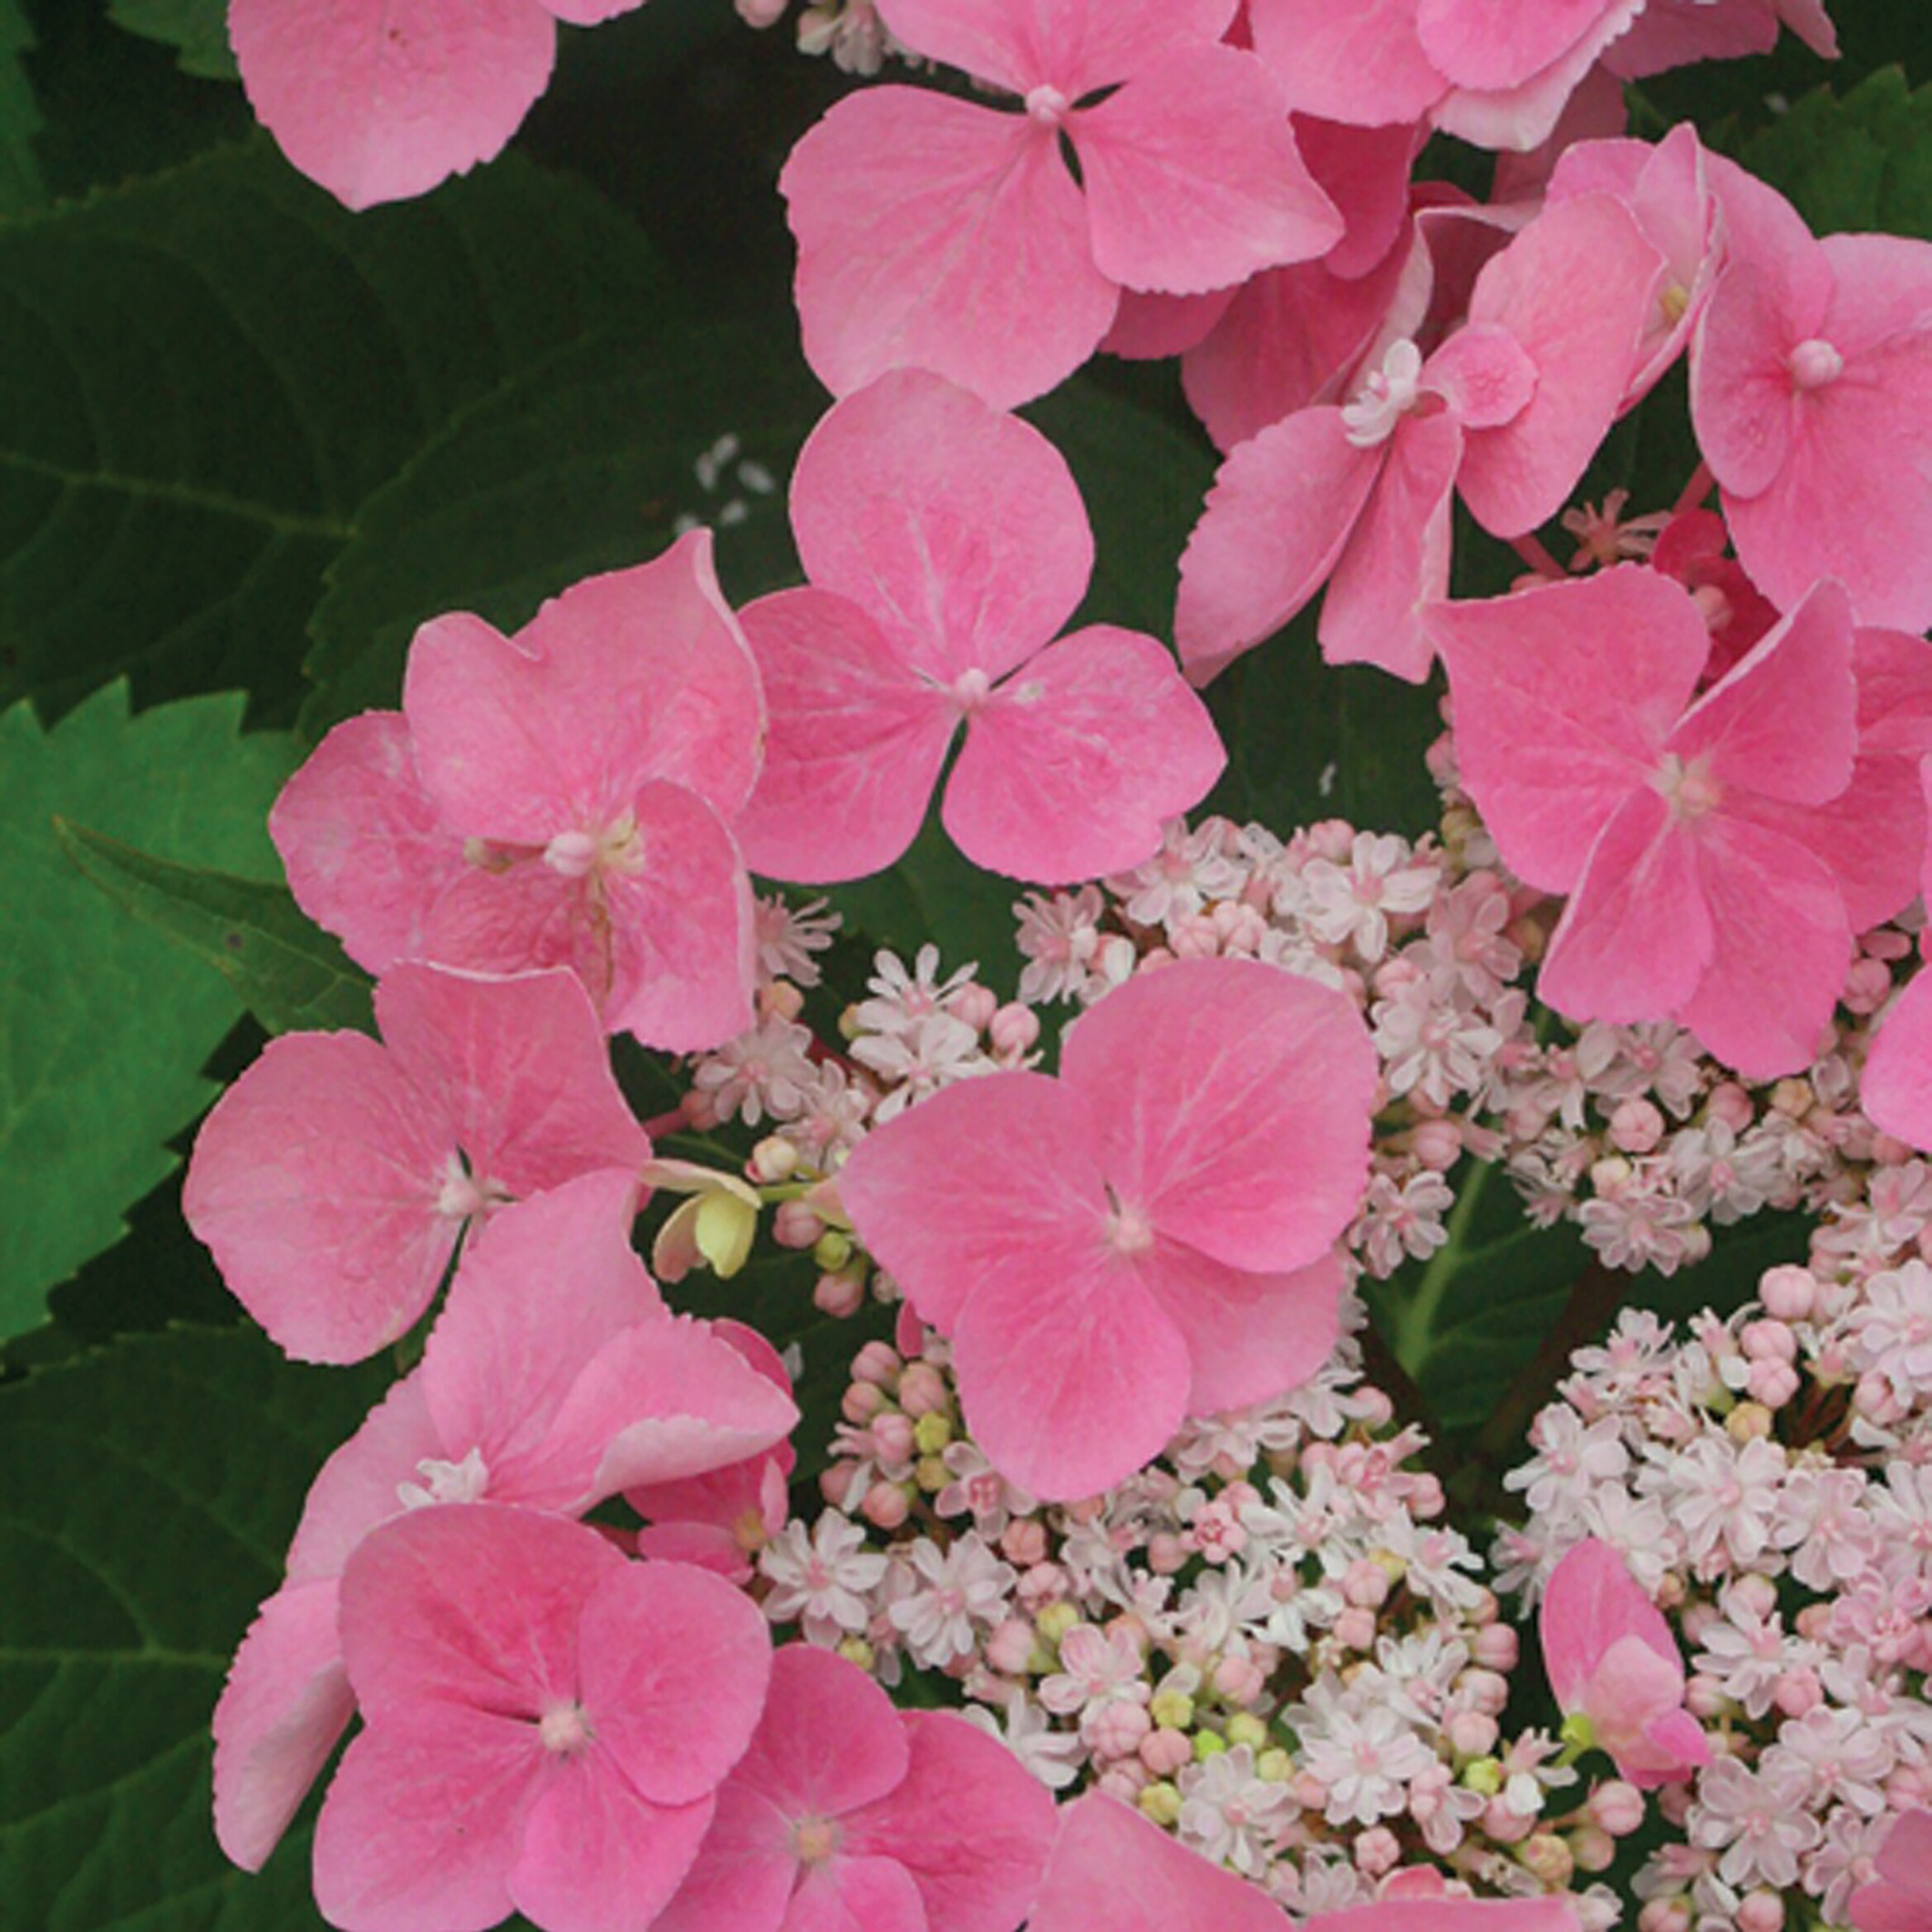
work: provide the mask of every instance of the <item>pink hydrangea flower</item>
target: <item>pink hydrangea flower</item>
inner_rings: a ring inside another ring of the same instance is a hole
[[[1426,676],[1434,653],[1420,612],[1448,593],[1452,490],[1459,489],[1479,523],[1504,537],[1524,534],[1555,512],[1574,486],[1621,405],[1636,365],[1663,260],[1618,199],[1591,193],[1554,205],[1481,269],[1470,298],[1468,322],[1427,357],[1406,337],[1392,345],[1350,403],[1304,408],[1239,446],[1222,465],[1183,558],[1175,628],[1183,663],[1197,683],[1275,631],[1328,584],[1318,635],[1330,662],[1370,662],[1413,682]]]
[[[1067,1030],[1059,1078],[1016,1071],[948,1087],[870,1135],[841,1169],[839,1191],[860,1235],[925,1321],[950,1338],[964,1408],[973,1438],[1007,1478],[1047,1499],[1083,1497],[1116,1482],[1153,1457],[1188,1412],[1212,1412],[1273,1397],[1313,1374],[1333,1345],[1343,1276],[1330,1245],[1348,1224],[1364,1185],[1376,1060],[1361,1017],[1343,994],[1254,961],[1184,960],[1127,982]]]
[[[596,1531],[565,1520],[488,1503],[416,1511],[374,1531],[359,1547],[343,1577],[340,1621],[344,1661],[365,1726],[345,1754],[321,1809],[314,1844],[315,1896],[323,1915],[345,1932],[420,1932],[426,1925],[484,1927],[519,1911],[545,1932],[602,1932],[648,1924],[683,1880],[716,1808],[716,1792],[751,1739],[770,1679],[771,1653],[764,1620],[749,1599],[714,1575],[683,1564],[630,1562]]]
[[[826,1649],[796,1644],[777,1652],[765,1711],[748,1750],[718,1797],[718,1815],[686,1885],[654,1925],[655,1932],[806,1932],[840,1926],[868,1932],[1013,1932],[1028,1914],[1055,1826],[1053,1800],[1005,1746],[950,1712],[897,1711],[883,1691],[857,1668]]]
[[[1539,1615],[1539,1632],[1549,1683],[1563,1712],[1587,1719],[1594,1743],[1611,1756],[1621,1777],[1644,1789],[1680,1780],[1711,1761],[1710,1746],[1699,1724],[1684,1708],[1686,1675],[1681,1655],[1663,1615],[1630,1575],[1621,1556],[1606,1543],[1587,1537],[1570,1549],[1550,1575]]]
[[[1092,625],[1053,641],[1085,593],[1094,557],[1091,532],[1078,489],[1063,459],[1040,433],[931,374],[892,373],[832,408],[801,452],[790,511],[811,588],[778,592],[749,606],[743,618],[770,698],[773,726],[762,777],[738,827],[750,864],[770,878],[828,881],[864,876],[893,864],[916,835],[949,746],[964,724],[965,741],[945,792],[944,822],[965,856],[985,868],[1049,884],[1085,878],[1144,859],[1160,845],[1162,821],[1199,802],[1223,769],[1225,756],[1209,716],[1157,640],[1108,625]]]
[[[1675,1019],[1719,1059],[1752,1078],[1771,1078],[1809,1064],[1849,966],[1852,935],[1888,919],[1911,897],[1923,823],[1902,759],[1859,759],[1850,604],[1838,585],[1821,583],[1711,690],[1690,704],[1711,645],[1700,608],[1677,583],[1639,566],[1501,598],[1435,607],[1429,621],[1449,673],[1459,769],[1506,863],[1526,883],[1570,897],[1538,975],[1539,996],[1572,1017],[1624,1022]]]
[[[1876,1858],[1877,1879],[1853,1891],[1847,1914],[1856,1932],[1925,1932],[1932,1925],[1932,1813],[1914,1809],[1899,1815],[1887,1833]]]
[[[713,573],[708,532],[697,531],[650,563],[583,580],[550,602],[512,639],[464,613],[422,626],[410,649],[402,714],[370,712],[335,728],[288,783],[269,821],[298,902],[373,973],[407,956],[496,973],[567,964],[584,981],[610,1029],[676,1052],[714,1046],[752,1024],[756,928],[749,884],[730,827],[757,778],[765,721],[757,669]]]
[[[374,1003],[382,1041],[353,1032],[288,1034],[274,1040],[217,1102],[199,1133],[183,1187],[183,1216],[212,1251],[230,1289],[280,1346],[298,1360],[356,1361],[402,1335],[428,1306],[459,1238],[505,1202],[600,1168],[638,1169],[650,1148],[612,1078],[603,1035],[582,985],[560,969],[500,978],[414,964],[398,965],[378,986]]]
[[[1317,258],[1340,237],[1342,221],[1303,164],[1277,87],[1254,55],[1221,44],[1237,0],[880,0],[879,15],[903,45],[1016,97],[1017,113],[904,86],[875,87],[845,98],[798,144],[780,179],[800,250],[796,293],[807,358],[826,385],[841,397],[896,366],[926,367],[1007,408],[1052,389],[1091,355],[1112,324],[1123,288],[1189,294],[1228,288],[1267,265]],[[1078,183],[1060,155],[1064,140],[1078,157]]]
[[[1859,1104],[1865,1115],[1882,1131],[1916,1148],[1932,1149],[1932,972],[1927,972],[1922,959],[1920,969],[1884,1016],[1871,1045],[1861,1080]],[[1920,640],[1893,640],[1891,634],[1868,633],[1877,651],[1891,659],[1894,641],[1912,654],[1909,663],[1932,655],[1932,646]],[[1921,876],[1920,893],[1932,905],[1932,845],[1927,845]],[[1932,757],[1919,766],[1919,779],[1932,815]],[[1882,677],[1887,667],[1875,667]],[[1921,933],[1921,955],[1926,942]]]
[[[1790,28],[1819,56],[1834,59],[1839,53],[1835,31],[1822,0],[1651,0],[1628,33],[1605,52],[1604,66],[1624,79],[1639,79],[1670,69],[1709,59],[1730,59],[1769,51],[1776,44],[1781,26]]]
[[[626,1486],[648,1482],[672,1491],[782,1447],[797,1416],[787,1390],[753,1368],[721,1329],[670,1315],[629,1244],[635,1182],[618,1171],[588,1175],[502,1211],[488,1243],[467,1253],[418,1368],[397,1386],[317,1475],[288,1554],[286,1582],[263,1607],[240,1648],[215,1715],[214,1824],[224,1851],[248,1870],[263,1863],[349,1720],[353,1707],[337,1637],[338,1577],[355,1549],[381,1522],[431,1502],[491,1501],[578,1516]]]
[[[231,0],[227,31],[251,106],[291,163],[354,209],[420,194],[497,154],[550,80],[558,21],[587,26],[628,11],[641,0]]]
[[[1730,231],[1729,259],[1692,344],[1691,402],[1699,446],[1722,489],[1725,516],[1744,567],[1774,603],[1788,611],[1819,578],[1843,581],[1863,623],[1920,631],[1932,619],[1932,337],[1923,320],[1932,307],[1932,243],[1882,235],[1838,235],[1815,240],[1788,202],[1739,169],[1726,166],[1715,174]]]

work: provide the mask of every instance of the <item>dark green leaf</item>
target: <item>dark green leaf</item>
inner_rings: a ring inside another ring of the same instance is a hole
[[[0,0],[0,220],[39,206],[45,194],[34,143],[43,123],[21,57],[34,45],[34,35],[17,0]]]
[[[69,856],[95,883],[135,916],[171,935],[221,973],[264,1028],[272,1033],[304,1029],[374,1029],[370,978],[302,914],[286,887],[167,862],[87,829],[56,820],[56,837]]]
[[[388,1379],[382,1368],[332,1371],[294,1367],[253,1331],[178,1330],[117,1344],[0,1390],[0,1891],[9,1925],[40,1932],[300,1932],[321,1925],[310,1899],[306,1825],[290,1835],[259,1879],[229,1867],[216,1846],[209,1821],[209,1718],[231,1657],[259,1600],[275,1589],[305,1489],[328,1454],[354,1430]]]
[[[1904,70],[1894,65],[1880,70],[1842,96],[1827,87],[1816,89],[1749,141],[1739,157],[1746,167],[1788,197],[1816,234],[1876,231],[1924,238],[1932,236],[1932,90],[1909,91]]]
[[[226,23],[227,0],[109,0],[109,17],[124,30],[175,48],[183,72],[203,79],[232,80],[240,78],[229,42]]]

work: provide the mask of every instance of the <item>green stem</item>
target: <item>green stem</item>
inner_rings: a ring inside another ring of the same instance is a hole
[[[1413,1293],[1394,1311],[1392,1345],[1397,1359],[1411,1378],[1419,1378],[1435,1346],[1435,1323],[1449,1287],[1469,1259],[1463,1246],[1468,1229],[1494,1169],[1494,1163],[1478,1162],[1462,1187],[1446,1223],[1447,1241],[1429,1260]]]

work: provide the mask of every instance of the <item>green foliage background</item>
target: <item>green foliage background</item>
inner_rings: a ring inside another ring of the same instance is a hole
[[[241,1321],[179,1220],[178,1163],[202,1107],[271,1030],[368,1024],[367,989],[293,909],[261,828],[268,801],[307,744],[338,718],[393,702],[413,626],[455,606],[521,623],[547,594],[662,548],[680,514],[714,515],[735,489],[748,513],[723,530],[719,562],[740,598],[796,579],[781,496],[730,483],[699,487],[694,459],[726,431],[780,478],[825,401],[802,367],[775,176],[790,144],[847,84],[738,22],[726,0],[659,0],[592,36],[566,31],[555,83],[508,158],[417,203],[354,217],[293,174],[253,125],[229,77],[217,0],[0,0],[0,1922],[37,1932],[283,1932],[315,1925],[299,1830],[258,1880],[231,1871],[207,1829],[207,1722],[227,1659],[326,1453],[355,1425],[386,1374],[292,1368]],[[1847,57],[1836,73],[1789,44],[1774,57],[1664,76],[1633,97],[1635,131],[1653,136],[1680,117],[1773,180],[1820,228],[1879,226],[1932,237],[1932,22],[1887,0],[1835,0]],[[1471,1191],[1442,1256],[1388,1286],[1375,1312],[1389,1359],[1406,1372],[1473,1480],[1507,1461],[1582,1255],[1568,1235],[1530,1233],[1501,1183]],[[1420,752],[1437,730],[1434,692],[1321,669],[1306,625],[1245,659],[1213,690],[1231,753],[1216,808],[1286,828],[1339,814],[1416,832],[1429,821]],[[1164,373],[1101,365],[1029,412],[1066,450],[1097,526],[1100,561],[1088,614],[1164,633],[1175,567],[1214,457]],[[901,868],[839,895],[858,938],[839,970],[860,973],[864,945],[930,939],[1008,991],[1015,976],[1008,891],[924,837]],[[795,1263],[764,1262],[734,1287],[703,1292],[704,1310],[803,1340],[810,1437],[822,1436],[847,1331],[816,1321]],[[1771,1219],[1732,1231],[1706,1267],[1632,1291],[1663,1306],[1734,1302],[1803,1230]],[[1665,406],[1613,439],[1586,492],[1622,483],[1653,504],[1682,484],[1688,445]],[[1512,566],[1466,545],[1459,591],[1499,588]],[[626,1068],[644,1111],[667,1077],[638,1055]]]

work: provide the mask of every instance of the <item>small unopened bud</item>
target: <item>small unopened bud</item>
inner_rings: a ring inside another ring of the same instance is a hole
[[[910,1504],[903,1490],[897,1485],[881,1482],[872,1484],[861,1503],[861,1514],[877,1528],[889,1531],[903,1524],[910,1512]]]
[[[1552,1891],[1565,1888],[1575,1867],[1572,1847],[1561,1837],[1549,1831],[1535,1831],[1524,1841],[1518,1855],[1523,1866]]]
[[[1586,1808],[1591,1824],[1615,1838],[1626,1837],[1639,1829],[1645,1815],[1645,1801],[1641,1790],[1623,1780],[1608,1780],[1597,1787],[1587,1801]]]
[[[908,1415],[916,1417],[943,1410],[949,1406],[949,1394],[945,1378],[935,1367],[922,1359],[909,1364],[902,1374],[897,1394],[900,1405]]]
[[[793,1200],[779,1202],[773,1214],[773,1237],[779,1245],[793,1249],[811,1249],[826,1231],[825,1223],[802,1200]]]
[[[1757,1889],[1745,1896],[1735,1914],[1738,1932],[1781,1932],[1785,1921],[1785,1906],[1778,1893],[1765,1889]]]
[[[945,1002],[946,1011],[978,1033],[986,1030],[1000,1007],[997,997],[990,988],[971,981],[956,990]]]
[[[1384,1826],[1376,1825],[1358,1835],[1354,1846],[1354,1859],[1358,1868],[1370,1879],[1379,1878],[1391,1870],[1401,1860],[1401,1845],[1392,1832]]]
[[[996,1053],[1002,1056],[1017,1056],[1030,1050],[1039,1038],[1040,1028],[1038,1016],[1028,1007],[1014,1002],[1001,1006],[993,1015],[988,1029],[990,1041]]]
[[[864,1301],[864,1285],[862,1278],[854,1272],[821,1273],[815,1284],[812,1298],[815,1306],[821,1313],[835,1319],[847,1319],[856,1314]]]
[[[750,1179],[762,1185],[773,1185],[788,1179],[799,1165],[800,1155],[796,1144],[781,1136],[771,1135],[759,1141],[754,1148],[748,1164]]]

